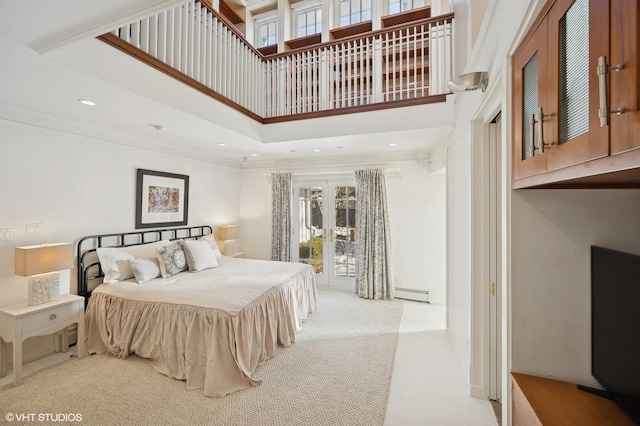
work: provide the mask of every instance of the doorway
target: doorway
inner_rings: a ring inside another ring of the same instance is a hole
[[[501,323],[502,311],[501,296],[502,284],[500,278],[501,241],[500,174],[501,113],[500,113],[489,123],[488,164],[488,193],[489,241],[489,269],[488,267],[490,285],[489,312],[489,400],[501,402],[502,388],[502,330]]]
[[[354,179],[342,179],[340,180],[319,180],[294,182],[293,213],[292,260],[312,265],[316,274],[316,284],[321,287],[355,292],[356,260],[355,221],[357,195]]]

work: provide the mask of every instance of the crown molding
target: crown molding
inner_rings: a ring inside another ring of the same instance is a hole
[[[43,130],[88,138],[102,142],[116,144],[172,156],[176,156],[218,165],[237,168],[241,168],[241,161],[180,148],[167,144],[142,138],[102,129],[97,127],[71,121],[48,115],[6,105],[0,104],[0,121],[12,125],[36,128]]]

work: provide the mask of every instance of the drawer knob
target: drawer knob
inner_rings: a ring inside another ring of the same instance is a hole
[[[51,314],[49,318],[51,320],[52,320],[56,319],[57,315],[55,314]]]

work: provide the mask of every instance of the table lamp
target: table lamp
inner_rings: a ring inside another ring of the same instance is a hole
[[[18,275],[28,277],[28,305],[36,305],[59,299],[60,293],[60,276],[59,271],[73,268],[73,246],[69,243],[55,243],[21,247],[15,247],[15,273]]]
[[[224,247],[223,249],[224,255],[229,256],[235,253],[235,240],[237,240],[239,236],[239,226],[235,225],[228,225],[224,226],[218,227],[218,240],[223,242]]]

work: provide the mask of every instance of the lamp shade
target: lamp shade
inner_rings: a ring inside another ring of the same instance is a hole
[[[223,226],[218,228],[218,240],[224,241],[225,240],[233,240],[239,238],[239,226],[235,225],[229,225]]]
[[[22,276],[30,276],[73,268],[73,246],[69,243],[58,243],[54,244],[48,244],[20,247],[15,247],[15,274]]]

